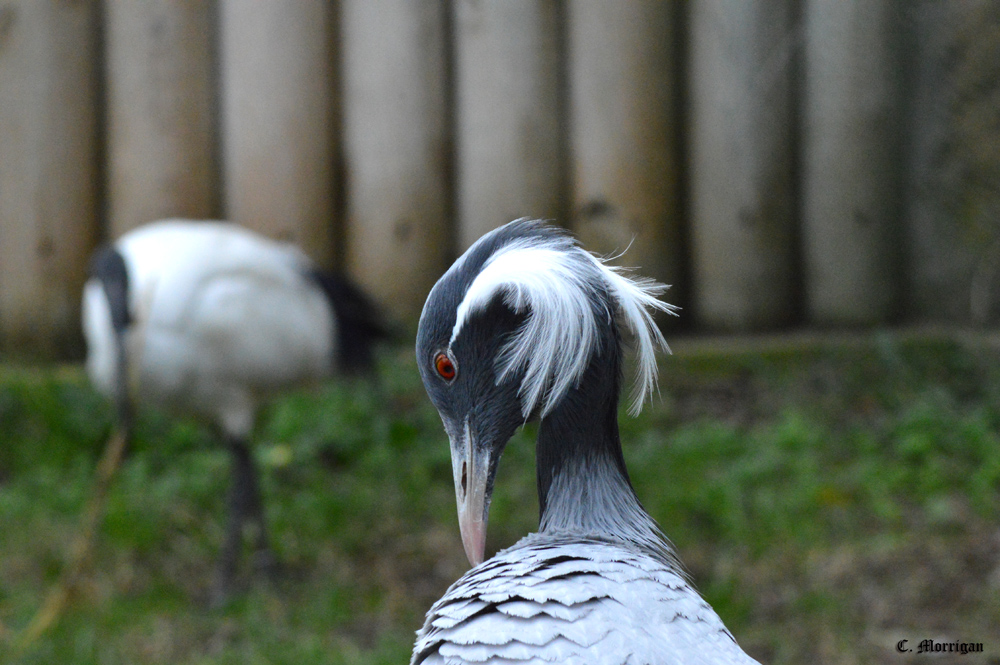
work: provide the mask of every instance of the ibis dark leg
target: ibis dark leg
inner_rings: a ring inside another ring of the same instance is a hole
[[[270,551],[256,471],[251,453],[245,441],[235,438],[228,438],[227,442],[232,456],[232,475],[229,496],[229,513],[225,537],[219,561],[213,599],[216,604],[224,602],[231,592],[236,569],[242,547],[244,524],[249,521],[256,527],[255,548],[256,546],[255,563],[264,568],[273,567],[274,558]]]
[[[250,458],[250,471],[249,482],[252,489],[249,496],[250,519],[256,526],[254,538],[254,546],[253,563],[255,570],[263,572],[271,578],[277,573],[277,561],[270,547],[264,511],[255,468]]]

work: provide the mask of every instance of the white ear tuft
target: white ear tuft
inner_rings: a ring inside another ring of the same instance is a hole
[[[607,265],[595,259],[606,277],[609,289],[616,300],[622,314],[622,319],[637,341],[638,363],[637,374],[634,385],[632,403],[629,410],[633,416],[639,413],[646,398],[656,386],[657,375],[656,348],[669,352],[669,347],[661,332],[656,326],[650,311],[652,309],[676,315],[678,308],[657,298],[670,287],[646,278],[628,278],[626,269]]]
[[[676,308],[656,298],[668,288],[650,280],[629,278],[625,270],[609,266],[582,248],[570,236],[553,234],[517,238],[498,249],[486,262],[471,284],[458,308],[451,338],[452,343],[472,314],[487,306],[497,294],[503,293],[506,304],[516,312],[530,311],[528,318],[507,344],[498,358],[498,381],[524,367],[525,375],[520,389],[523,416],[527,419],[540,404],[543,417],[581,377],[597,344],[598,327],[594,306],[605,291],[615,300],[604,307],[617,305],[621,320],[636,337],[639,359],[631,413],[638,413],[644,400],[656,384],[656,347],[667,349],[666,342],[654,323],[650,309],[674,313]]]

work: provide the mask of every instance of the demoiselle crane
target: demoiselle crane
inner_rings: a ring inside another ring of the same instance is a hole
[[[688,583],[672,548],[640,504],[630,484],[620,444],[617,415],[622,375],[622,327],[632,331],[639,355],[633,414],[656,383],[655,349],[666,345],[649,312],[675,309],[657,298],[666,288],[611,267],[584,250],[563,230],[522,218],[486,234],[455,262],[429,293],[419,324],[416,353],[422,379],[450,440],[460,531],[472,568],[432,606],[417,637],[411,664],[520,663],[626,664],[755,663],[739,646],[718,616]],[[540,419],[536,451],[540,529],[483,563],[489,507],[499,458],[516,428],[535,416]]]
[[[213,602],[223,602],[230,592],[247,522],[255,528],[255,564],[272,571],[276,563],[269,545],[257,474],[248,441],[260,401],[289,387],[329,377],[332,373],[371,365],[373,341],[386,335],[375,308],[361,291],[345,279],[321,271],[294,245],[268,239],[235,224],[211,221],[165,220],[137,228],[94,253],[82,301],[83,326],[88,348],[86,368],[94,387],[115,400],[123,427],[130,427],[133,403],[154,405],[204,418],[217,425],[231,453],[232,471],[227,526],[212,593]]]

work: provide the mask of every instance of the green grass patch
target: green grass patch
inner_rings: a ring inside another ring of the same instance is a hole
[[[62,570],[112,419],[111,408],[91,391],[78,368],[0,369],[0,663],[296,663],[405,663],[426,608],[467,568],[458,533],[448,445],[439,419],[423,393],[409,347],[384,351],[376,381],[354,380],[288,395],[265,410],[254,436],[272,542],[284,566],[277,582],[256,581],[248,564],[241,572],[241,593],[223,610],[208,609],[207,594],[223,530],[230,460],[207,426],[144,412],[134,446],[115,478],[87,581],[57,626],[16,661],[9,648]],[[675,355],[661,360],[661,393],[639,418],[620,417],[625,454],[638,495],[675,544],[696,583],[746,649],[765,662],[899,662],[892,648],[900,638],[978,641],[996,658],[998,601],[996,518],[1000,511],[1000,356],[984,342],[882,333],[855,338],[722,344],[677,343]],[[533,443],[534,424],[512,440],[500,464],[487,550],[508,546],[537,526]]]

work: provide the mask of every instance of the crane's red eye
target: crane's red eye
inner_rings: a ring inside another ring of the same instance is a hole
[[[455,364],[447,354],[440,352],[434,357],[434,367],[440,377],[446,381],[452,381],[456,377],[457,371]]]

